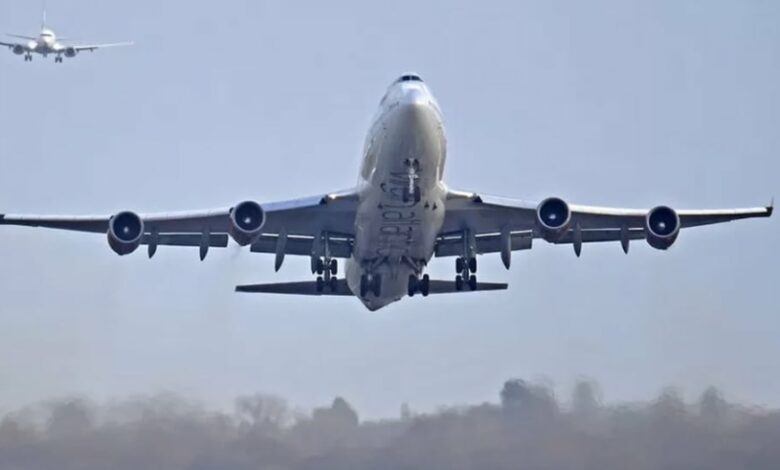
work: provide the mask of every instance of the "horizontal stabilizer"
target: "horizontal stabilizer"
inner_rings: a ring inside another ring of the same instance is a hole
[[[336,287],[334,291],[325,283],[319,291],[317,282],[313,281],[261,284],[237,286],[235,292],[250,293],[283,294],[292,295],[327,296],[352,296],[354,295],[343,278],[336,281]],[[455,282],[446,280],[430,280],[429,294],[439,294],[484,291],[504,290],[508,288],[508,284],[502,283],[477,283],[476,289],[472,291],[468,285],[464,285],[462,290],[457,290]]]
[[[475,290],[472,291],[468,285],[464,285],[462,290],[457,290],[454,281],[440,280],[430,280],[429,294],[436,294],[457,293],[466,292],[489,291],[500,290],[504,290],[508,289],[508,284],[504,283],[498,283],[478,282]]]
[[[280,283],[261,284],[237,286],[236,292],[298,295],[321,296],[352,296],[353,294],[347,285],[346,281],[342,279],[338,279],[335,283],[335,290],[332,290],[328,283],[324,283],[321,290],[318,290],[317,282],[311,281]]]

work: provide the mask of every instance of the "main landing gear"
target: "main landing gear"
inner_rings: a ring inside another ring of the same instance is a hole
[[[430,277],[426,274],[421,278],[413,274],[409,276],[408,293],[409,297],[413,297],[416,293],[420,293],[421,295],[425,297],[429,295],[430,287]]]
[[[25,62],[29,62],[32,61],[32,55],[28,53],[29,54],[25,54],[24,59]]]
[[[56,56],[54,62],[57,63],[63,63],[63,57],[61,56]]]
[[[372,293],[375,297],[379,297],[381,294],[381,275],[373,274],[362,274],[360,281],[360,296],[365,299],[369,293]]]
[[[323,292],[326,287],[332,292],[336,292],[338,288],[338,281],[336,276],[338,271],[338,264],[336,259],[328,259],[318,258],[316,262],[315,270],[317,274],[316,283],[316,288],[319,293]]]
[[[456,258],[456,271],[458,274],[455,279],[455,284],[456,290],[460,291],[467,287],[473,291],[477,289],[477,278],[475,274],[477,270],[477,260],[474,256],[466,258],[462,257]]]

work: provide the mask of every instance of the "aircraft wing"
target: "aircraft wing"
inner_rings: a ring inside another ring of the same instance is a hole
[[[6,35],[10,37],[19,38],[17,39],[33,40],[37,40],[38,38],[30,36],[16,34],[8,33]]]
[[[292,240],[304,239],[313,240],[324,232],[336,234],[345,244],[353,235],[354,223],[358,200],[357,192],[350,190],[294,200],[259,204],[263,209],[266,221],[262,228],[260,244],[269,239],[276,240],[281,235]],[[231,230],[230,207],[219,209],[188,212],[139,215],[145,228],[142,244],[150,245],[150,255],[154,254],[151,245],[197,246],[227,246],[227,235]],[[103,234],[107,233],[111,216],[53,216],[0,214],[0,225],[36,227]],[[298,254],[299,246],[291,241],[283,253]],[[253,247],[252,251],[276,253],[278,244],[274,243],[268,250]],[[342,250],[341,254],[350,256]]]
[[[478,253],[501,252],[504,245],[509,244],[512,250],[530,249],[534,238],[543,238],[536,221],[538,203],[483,195],[466,192],[450,191],[447,198],[445,218],[437,246],[437,256],[463,256],[463,233],[470,232],[474,237],[472,241]],[[577,244],[594,242],[621,241],[626,251],[629,240],[646,239],[645,223],[650,209],[631,209],[576,205],[570,205],[571,221],[568,229],[552,242],[559,244]],[[774,209],[771,205],[766,207],[708,210],[677,210],[681,229],[757,217],[770,217]]]
[[[10,43],[8,43],[0,41],[0,46],[4,46],[6,47],[13,48],[20,44]]]
[[[73,48],[76,52],[88,51],[92,52],[98,49],[116,47],[120,47],[131,46],[135,44],[132,42],[120,42],[118,43],[97,44],[93,45],[78,45],[68,46]]]

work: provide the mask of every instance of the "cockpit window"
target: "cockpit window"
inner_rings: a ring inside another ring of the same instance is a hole
[[[422,80],[420,76],[415,74],[408,74],[400,77],[397,81],[397,83],[404,82],[416,81],[417,82],[422,82]]]

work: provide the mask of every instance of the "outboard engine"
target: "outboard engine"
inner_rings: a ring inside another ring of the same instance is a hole
[[[67,47],[64,52],[64,55],[69,58],[72,58],[76,56],[77,52],[75,48],[73,47]]]
[[[21,55],[25,53],[25,51],[24,46],[16,44],[18,45],[14,45],[12,49],[13,53],[17,55]]]
[[[112,217],[109,222],[108,234],[108,241],[110,246],[114,252],[121,256],[127,255],[133,252],[140,246],[144,232],[144,224],[142,219],[136,214],[132,212],[122,212]]]
[[[680,227],[680,219],[676,211],[666,206],[659,206],[650,210],[647,215],[645,221],[645,228],[647,243],[654,248],[661,250],[666,250],[674,243],[679,233]]]
[[[555,197],[551,197],[541,202],[537,209],[537,224],[543,238],[549,242],[553,242],[559,239],[568,229],[571,223],[571,212],[567,203],[562,199]]]
[[[262,207],[257,202],[251,201],[246,201],[240,203],[231,209],[230,214],[230,219],[231,223],[230,232],[231,237],[241,246],[246,246],[251,244],[259,238],[263,226],[265,222],[265,213]]]

